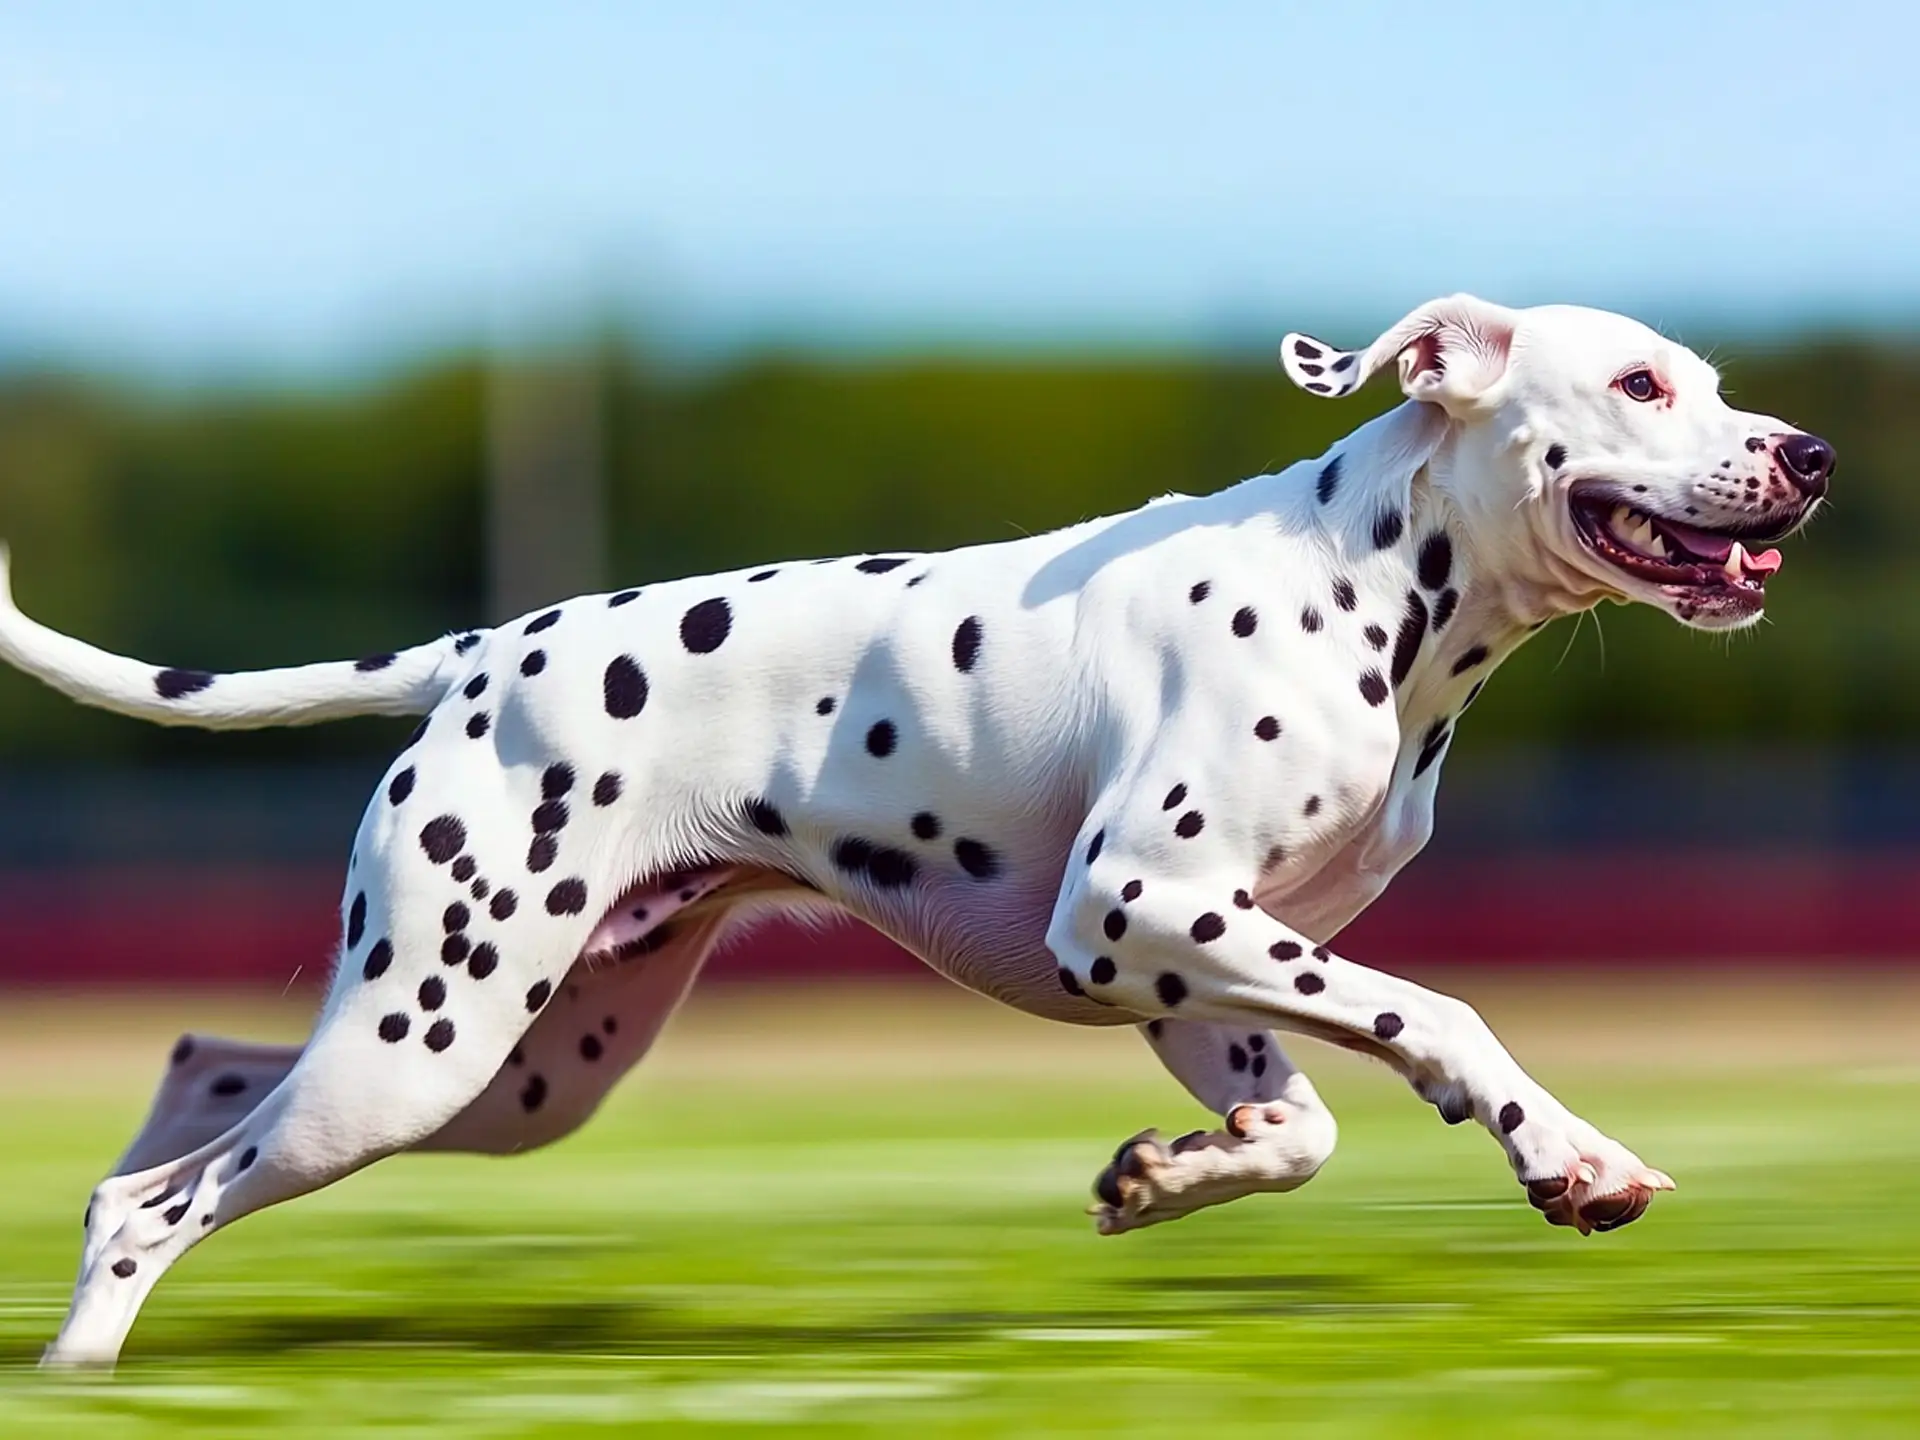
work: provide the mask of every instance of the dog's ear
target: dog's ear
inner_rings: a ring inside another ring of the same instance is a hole
[[[1311,337],[1291,332],[1284,338],[1281,359],[1287,377],[1313,394],[1339,398],[1355,391],[1388,362],[1397,360],[1403,392],[1411,399],[1437,404],[1456,416],[1469,411],[1506,372],[1515,323],[1514,313],[1502,307],[1463,293],[1428,303],[1405,317],[1362,351],[1341,351]]]

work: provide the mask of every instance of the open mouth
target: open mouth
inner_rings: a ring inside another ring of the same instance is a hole
[[[1763,605],[1766,579],[1782,565],[1778,550],[1764,547],[1793,527],[1763,531],[1744,529],[1713,531],[1675,521],[1629,505],[1606,493],[1593,492],[1572,494],[1569,502],[1576,529],[1587,547],[1614,568],[1646,583],[1687,594],[1690,601],[1715,608],[1758,610]]]

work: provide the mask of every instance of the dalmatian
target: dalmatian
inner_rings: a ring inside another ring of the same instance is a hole
[[[570,1133],[645,1052],[716,946],[770,914],[850,914],[963,986],[1038,1016],[1081,1025],[1130,1025],[1218,1124],[1174,1140],[1147,1129],[1125,1141],[1095,1183],[1095,1228],[1114,1235],[1310,1180],[1334,1150],[1337,1123],[1275,1032],[1327,1041],[1387,1064],[1448,1123],[1476,1123],[1500,1147],[1531,1206],[1583,1235],[1632,1223],[1673,1181],[1564,1105],[1521,1068],[1471,1006],[1334,953],[1331,942],[1430,838],[1435,788],[1456,726],[1497,666],[1545,623],[1604,601],[1645,603],[1698,630],[1752,625],[1786,538],[1819,507],[1835,463],[1829,444],[1778,419],[1730,408],[1702,358],[1629,318],[1572,306],[1513,309],[1461,294],[1419,307],[1360,351],[1286,335],[1283,371],[1315,396],[1344,397],[1391,369],[1404,400],[1313,458],[1204,496],[1164,495],[1131,512],[972,549],[785,562],[592,595],[395,653],[237,675],[153,666],[48,630],[0,599],[0,655],[74,699],[159,723],[237,729],[372,714],[422,716],[372,795],[351,846],[332,981],[308,1042],[281,1049],[192,1034],[179,1041],[145,1127],[90,1199],[77,1287],[48,1364],[112,1363],[155,1281],[190,1248],[224,1226],[406,1150],[518,1154]]]

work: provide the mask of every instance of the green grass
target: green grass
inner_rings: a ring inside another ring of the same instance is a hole
[[[1538,1069],[1575,1106],[1677,1176],[1682,1188],[1628,1231],[1583,1240],[1534,1216],[1484,1134],[1442,1126],[1387,1076],[1301,1043],[1343,1125],[1341,1149],[1314,1185],[1117,1239],[1099,1240],[1079,1213],[1092,1175],[1117,1140],[1147,1122],[1182,1128],[1199,1118],[1129,1036],[1079,1046],[1097,1065],[1036,1060],[1024,1028],[1002,1067],[978,1055],[947,1076],[952,1040],[849,1066],[861,1031],[828,1015],[809,1018],[816,1064],[727,1066],[727,1046],[750,1047],[752,1026],[704,1038],[700,1065],[640,1070],[593,1125],[559,1148],[521,1160],[401,1159],[217,1236],[177,1267],[151,1298],[114,1378],[47,1378],[30,1368],[65,1307],[86,1191],[139,1117],[145,1085],[65,1099],[56,1074],[0,1082],[6,1228],[0,1260],[0,1436],[334,1435],[362,1425],[386,1435],[573,1435],[654,1425],[715,1433],[1405,1436],[1912,1436],[1920,1430],[1920,1068],[1810,1067],[1679,1073]]]

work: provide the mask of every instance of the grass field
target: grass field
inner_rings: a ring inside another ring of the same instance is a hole
[[[46,1378],[30,1368],[64,1312],[86,1192],[137,1122],[165,1047],[183,1025],[257,1035],[298,1034],[297,1014],[210,1004],[10,1000],[0,1024],[0,1134],[7,1224],[0,1262],[0,1436],[334,1435],[362,1425],[385,1435],[557,1435],[658,1425],[712,1433],[1417,1436],[1915,1436],[1920,1418],[1920,985],[1812,967],[1774,981],[1682,986],[1637,972],[1579,980],[1459,982],[1533,1071],[1681,1184],[1632,1229],[1582,1241],[1528,1211],[1495,1145],[1470,1127],[1445,1128],[1385,1073],[1302,1041],[1295,1047],[1343,1122],[1341,1148],[1314,1184],[1117,1239],[1097,1239],[1078,1209],[1113,1143],[1146,1123],[1181,1130],[1202,1119],[1131,1034],[1050,1028],[932,984],[895,993],[701,996],[594,1124],[559,1148],[521,1159],[403,1158],[216,1236],[162,1282],[113,1378]]]

